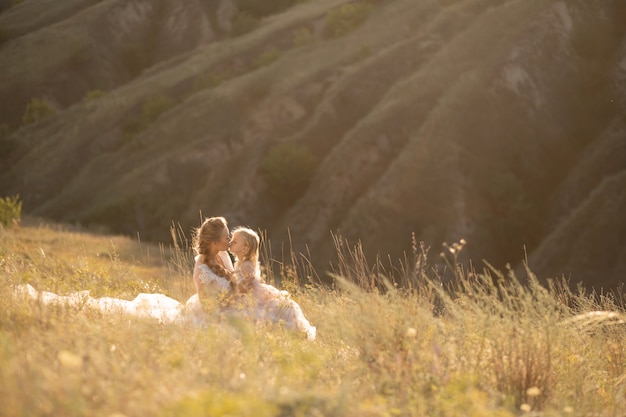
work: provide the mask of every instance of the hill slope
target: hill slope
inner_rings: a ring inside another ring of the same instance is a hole
[[[349,1],[323,0],[300,2],[261,19],[252,30],[237,36],[245,20],[235,1],[206,2],[195,0],[174,3],[156,0],[74,2],[39,21],[31,0],[1,13],[0,24],[6,34],[0,52],[4,75],[0,84],[1,122],[10,133],[2,139],[0,194],[20,193],[27,211],[63,221],[108,225],[111,230],[163,241],[169,239],[169,226],[173,220],[187,229],[198,223],[198,213],[226,216],[231,222],[265,229],[279,251],[289,228],[295,250],[308,250],[321,270],[335,254],[330,231],[354,242],[359,239],[368,253],[379,252],[398,259],[411,246],[411,233],[437,251],[443,241],[469,240],[467,256],[499,264],[520,262],[526,248],[532,268],[541,278],[563,274],[593,286],[614,286],[622,280],[626,261],[618,243],[624,235],[626,148],[626,6],[622,1],[426,0]],[[267,164],[267,157],[283,143],[297,144],[294,164],[283,174],[279,166]],[[23,126],[22,115],[32,98],[45,98],[55,114]],[[310,179],[302,168],[311,158],[318,162]],[[269,173],[286,176],[278,184]]]

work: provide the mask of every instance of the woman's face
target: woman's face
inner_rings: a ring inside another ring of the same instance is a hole
[[[216,251],[224,251],[228,250],[229,246],[229,232],[228,228],[224,228],[221,233],[220,238],[219,240],[215,242],[215,246]]]

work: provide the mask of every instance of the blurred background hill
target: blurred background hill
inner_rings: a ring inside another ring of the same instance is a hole
[[[159,242],[169,242],[172,222],[187,231],[199,224],[199,215],[224,215],[232,225],[243,224],[266,231],[277,254],[289,243],[296,251],[306,253],[320,272],[337,256],[333,236],[362,244],[366,253],[396,260],[411,252],[412,236],[439,254],[442,242],[469,241],[463,254],[478,266],[483,258],[496,266],[517,268],[526,256],[531,270],[543,279],[564,275],[591,288],[618,288],[626,275],[626,46],[626,2],[621,0],[360,0],[183,0],[175,2],[164,0],[2,0],[0,6],[0,195],[20,194],[25,212],[59,221],[98,227]]]

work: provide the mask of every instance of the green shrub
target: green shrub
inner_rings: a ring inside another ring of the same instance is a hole
[[[259,23],[259,19],[253,16],[248,13],[240,11],[234,15],[231,21],[231,36],[236,37],[244,34],[249,32],[253,30],[257,27]]]
[[[21,215],[22,203],[19,198],[19,194],[11,197],[0,197],[0,224],[5,226],[9,226],[13,224],[18,224],[21,219]]]
[[[278,59],[282,54],[282,52],[273,46],[268,48],[257,57],[254,61],[252,65],[254,69],[269,65]]]
[[[127,120],[124,125],[125,132],[129,134],[135,134],[144,130],[163,113],[170,109],[175,105],[175,101],[171,98],[163,94],[159,94],[147,98],[143,103],[141,115],[137,117]]]
[[[363,4],[354,3],[350,4],[346,4],[331,11],[326,15],[325,30],[326,37],[335,38],[340,37],[354,30],[367,20],[372,10],[372,5],[368,4]]]
[[[211,73],[198,76],[194,84],[194,91],[214,88],[218,86],[229,78],[228,76],[222,73],[218,72],[219,73]]]
[[[23,124],[26,125],[37,122],[46,117],[55,113],[56,111],[55,107],[49,100],[45,99],[41,99],[33,98],[28,103],[25,110],[22,120]]]
[[[144,102],[142,116],[143,120],[153,121],[157,119],[160,115],[168,110],[174,106],[174,100],[166,95],[160,94],[151,97]]]
[[[268,185],[268,191],[271,196],[282,203],[291,203],[305,191],[317,167],[317,160],[308,148],[304,146],[290,142],[275,145],[270,151],[261,164],[261,170],[266,178]]]
[[[86,101],[94,100],[105,95],[105,92],[101,90],[97,89],[93,90],[89,90],[86,94],[84,98],[85,102]]]
[[[294,31],[292,37],[293,35],[293,47],[302,47],[307,46],[311,44],[315,41],[315,37],[309,28],[301,28]]]

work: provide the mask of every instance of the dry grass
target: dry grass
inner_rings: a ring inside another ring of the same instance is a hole
[[[0,301],[4,307],[0,315],[0,414],[4,416],[84,415],[169,416],[514,416],[526,413],[537,416],[617,416],[626,413],[626,364],[624,315],[615,299],[572,293],[563,286],[541,287],[531,276],[529,284],[521,285],[514,276],[487,269],[480,273],[458,267],[457,251],[446,259],[458,274],[453,287],[443,286],[417,244],[404,269],[386,270],[378,262],[370,263],[357,246],[338,240],[340,255],[333,289],[314,284],[289,287],[311,322],[318,327],[318,339],[313,343],[279,327],[258,328],[245,321],[217,321],[205,330],[109,315],[75,307],[47,306],[13,296],[13,285],[28,282],[38,289],[65,293],[88,289],[93,294],[132,298],[140,291],[162,291],[182,301],[191,294],[190,261],[183,231],[173,229],[177,244],[172,248],[151,246],[129,238],[101,235],[26,219],[19,228],[0,229]],[[306,263],[294,265],[298,257],[279,262],[282,287],[299,278],[301,285],[312,279]]]

